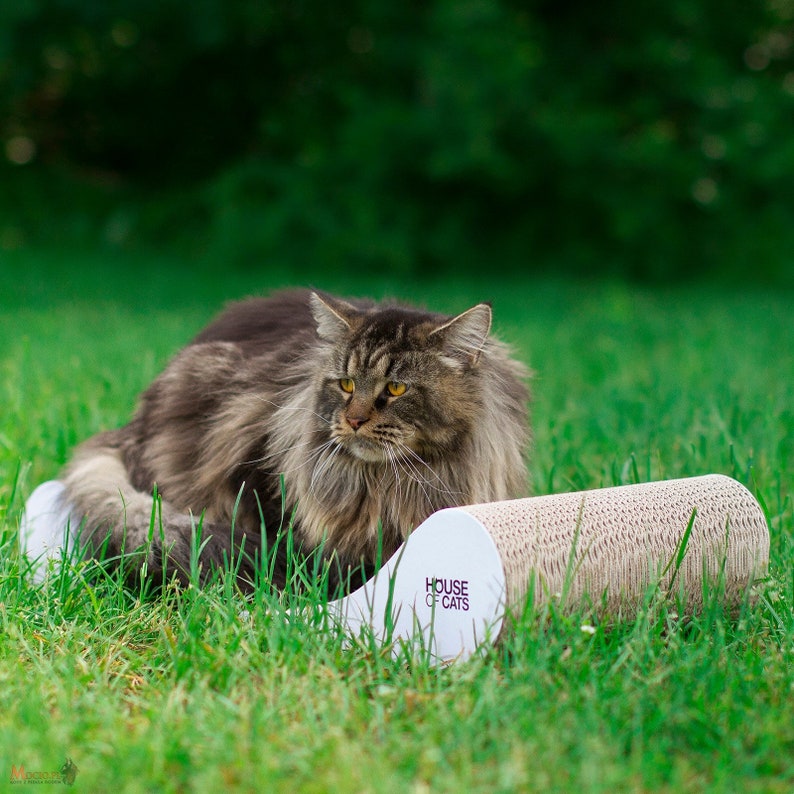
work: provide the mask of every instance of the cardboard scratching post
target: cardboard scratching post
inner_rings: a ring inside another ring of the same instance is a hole
[[[769,535],[765,517],[755,498],[739,482],[719,474],[446,509],[429,516],[375,577],[351,595],[330,605],[353,632],[367,625],[379,636],[419,641],[441,661],[468,657],[478,645],[497,640],[507,611],[522,612],[531,586],[536,606],[554,597],[564,601],[563,607],[590,604],[601,614],[632,615],[655,583],[679,596],[684,608],[694,612],[703,602],[704,589],[719,581],[727,605],[738,605],[753,582],[766,573],[769,553]]]
[[[506,613],[522,611],[531,588],[536,606],[552,598],[561,599],[563,608],[585,604],[611,616],[632,615],[655,583],[676,595],[686,611],[696,611],[703,602],[704,591],[717,581],[728,606],[740,605],[746,590],[767,571],[770,537],[764,514],[751,493],[737,481],[719,474],[445,509],[429,516],[373,578],[347,597],[329,604],[329,611],[354,635],[365,628],[384,641],[402,639],[423,644],[440,661],[467,657],[480,645],[498,640]],[[59,482],[40,485],[28,502],[19,532],[28,558],[43,561],[58,554],[58,548],[64,541],[70,513]]]

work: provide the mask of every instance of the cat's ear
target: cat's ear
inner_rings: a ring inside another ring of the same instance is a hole
[[[318,335],[322,338],[332,342],[336,342],[350,331],[352,319],[356,311],[354,307],[343,301],[325,296],[321,297],[317,292],[310,295],[310,306],[317,328]]]
[[[481,303],[453,318],[431,332],[430,337],[436,336],[442,340],[442,344],[446,353],[455,359],[470,365],[476,365],[491,329],[492,313],[490,305],[486,303]]]

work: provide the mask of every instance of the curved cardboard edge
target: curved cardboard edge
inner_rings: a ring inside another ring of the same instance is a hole
[[[495,544],[489,532],[481,522],[460,508],[448,508],[435,513],[425,520],[373,578],[347,597],[329,604],[329,611],[344,623],[353,635],[370,630],[380,642],[399,644],[405,642],[425,648],[438,662],[469,658],[480,645],[493,643],[501,631],[505,607],[505,572]]]
[[[69,540],[68,533],[71,516],[70,506],[64,500],[65,489],[60,481],[53,480],[42,483],[33,492],[27,501],[20,522],[19,538],[21,550],[30,563],[33,580],[38,583],[43,582],[52,563],[57,564],[69,549]]]

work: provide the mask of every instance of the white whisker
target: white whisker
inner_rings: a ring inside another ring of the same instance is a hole
[[[392,501],[395,507],[395,512],[399,511],[399,506],[402,500],[402,484],[399,472],[399,464],[394,450],[390,444],[385,444],[383,448],[386,452],[388,461],[393,472],[394,476],[395,489],[396,493],[396,499]]]
[[[315,444],[310,439],[293,445],[289,447],[279,450],[275,450],[260,457],[245,461],[241,461],[239,465],[256,465],[264,463],[270,459],[284,455],[294,450],[303,448]]]
[[[259,395],[255,395],[255,398],[261,402],[274,406],[277,411],[302,411],[310,414],[319,419],[325,424],[329,426],[332,424],[331,421],[317,412],[309,408],[301,406],[295,406],[279,403]]]
[[[458,497],[463,494],[459,491],[452,490],[433,467],[428,463],[416,452],[404,443],[399,443],[398,447],[403,456],[403,462],[410,470],[416,478],[421,480],[423,484],[436,491],[451,497]],[[420,464],[432,477],[438,484],[434,484],[427,476],[422,476],[422,472],[416,464]]]
[[[323,458],[319,455],[313,469],[310,481],[309,488],[311,492],[315,492],[315,485],[332,463],[341,450],[341,445],[336,438],[332,438],[320,448],[319,453],[325,453],[330,447],[330,453]]]
[[[397,484],[398,498],[402,486],[400,472],[410,481],[412,481],[418,485],[431,512],[435,509],[435,505],[426,487],[428,484],[427,480],[423,478],[415,467],[410,461],[398,453],[401,447],[394,443],[389,443],[384,447],[387,449],[390,462],[394,471]]]
[[[272,475],[291,474],[297,472],[313,463],[317,463],[317,460],[328,447],[335,443],[335,439],[329,439],[313,450],[307,453],[302,461],[296,465],[292,466],[282,466],[271,470],[263,469],[263,473]],[[276,451],[259,459],[248,462],[254,464],[259,464],[280,456],[286,456],[291,451],[314,445],[314,441],[306,441],[280,451]]]

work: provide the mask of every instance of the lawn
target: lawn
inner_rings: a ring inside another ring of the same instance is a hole
[[[787,792],[794,790],[794,470],[794,294],[688,285],[652,289],[615,283],[483,278],[405,283],[384,275],[228,271],[224,267],[144,258],[20,251],[0,254],[0,523],[4,538],[0,575],[0,785],[20,772],[50,774],[70,759],[78,767],[74,790],[354,792],[670,791]],[[227,300],[299,281],[347,294],[396,295],[453,313],[483,299],[493,302],[496,329],[534,369],[534,451],[527,475],[536,494],[715,472],[736,476],[754,492],[767,510],[772,540],[770,577],[757,602],[738,617],[725,616],[716,603],[690,622],[663,608],[617,625],[601,625],[586,614],[528,614],[503,644],[468,662],[438,670],[420,658],[393,657],[370,646],[350,646],[311,610],[286,620],[289,603],[262,592],[246,605],[227,582],[147,601],[116,585],[68,573],[42,587],[32,584],[15,556],[14,543],[23,502],[37,482],[54,477],[76,443],[98,430],[126,422],[138,393],[168,360]]]

